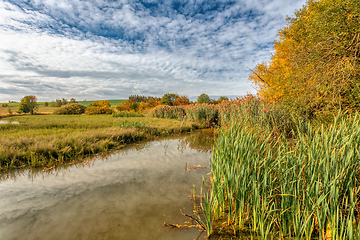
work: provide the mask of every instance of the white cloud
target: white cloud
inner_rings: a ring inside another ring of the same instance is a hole
[[[264,1],[239,1],[222,9],[202,14],[196,14],[197,8],[188,6],[183,9],[173,10],[170,5],[162,5],[152,10],[132,1],[116,1],[112,2],[99,0],[93,1],[68,0],[60,1],[50,0],[16,1],[8,0],[0,3],[0,101],[17,100],[28,94],[35,94],[40,100],[47,101],[57,98],[100,99],[125,98],[132,94],[156,95],[160,96],[167,92],[174,92],[191,96],[195,96],[205,92],[211,95],[242,95],[255,91],[247,80],[250,68],[254,67],[255,63],[268,59],[272,51],[271,42],[275,39],[278,29],[285,25],[285,15],[291,15],[295,9],[300,8],[305,1],[286,1],[282,0]]]

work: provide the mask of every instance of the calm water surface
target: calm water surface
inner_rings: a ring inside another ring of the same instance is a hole
[[[19,171],[6,175],[1,175],[0,190],[0,239],[175,239],[201,239],[205,238],[205,232],[201,235],[198,229],[182,230],[163,227],[163,223],[182,224],[189,220],[180,213],[181,208],[185,213],[192,214],[192,203],[189,199],[193,189],[193,184],[200,187],[203,175],[209,174],[210,168],[201,168],[195,171],[187,171],[185,167],[198,166],[208,167],[211,154],[209,147],[212,137],[202,133],[202,135],[190,135],[177,139],[169,139],[156,141],[144,144],[112,154],[105,158],[99,158],[87,163],[62,167],[48,171]]]

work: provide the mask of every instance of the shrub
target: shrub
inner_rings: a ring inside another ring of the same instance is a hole
[[[101,114],[112,114],[113,111],[110,108],[111,105],[108,100],[104,100],[102,101],[94,101],[85,109],[85,113],[90,115]]]
[[[83,114],[85,111],[86,107],[84,105],[77,103],[70,103],[65,105],[64,105],[59,108],[60,109],[55,110],[53,114],[60,115],[68,115]]]
[[[124,111],[128,111],[131,109],[125,104],[121,104],[123,103],[119,104],[116,106],[116,109],[121,112]]]

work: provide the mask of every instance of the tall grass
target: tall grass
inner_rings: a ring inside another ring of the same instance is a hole
[[[213,151],[212,170],[210,192],[205,196],[208,202],[204,207],[204,216],[213,216],[212,227],[218,224],[226,225],[236,233],[243,229],[247,229],[263,239],[275,236],[280,238],[309,239],[317,238],[322,239],[360,239],[360,210],[359,206],[360,190],[359,186],[360,174],[360,128],[359,115],[343,118],[337,117],[331,125],[315,127],[309,123],[302,123],[296,124],[292,140],[287,139],[285,132],[275,137],[271,132],[267,134],[261,133],[247,117],[232,121],[228,128],[222,129]],[[214,228],[210,233],[217,233],[218,229]],[[214,206],[209,209],[205,206]]]
[[[195,105],[173,106],[159,106],[153,109],[151,113],[153,117],[162,118],[176,119],[184,121],[189,121],[196,122],[205,126],[205,127],[209,127],[213,126],[218,125],[219,121],[219,107],[214,105],[206,104],[193,104]]]
[[[176,119],[184,121],[189,121],[196,122],[203,125],[205,127],[224,126],[231,122],[231,120],[238,116],[248,118],[260,129],[267,132],[271,132],[275,135],[279,135],[285,131],[289,136],[291,135],[293,130],[296,129],[295,122],[298,121],[299,117],[293,118],[287,110],[282,107],[275,106],[264,103],[254,96],[250,94],[244,97],[229,101],[224,101],[219,104],[197,104],[181,106],[158,106],[151,111],[151,116],[159,118],[165,118]]]

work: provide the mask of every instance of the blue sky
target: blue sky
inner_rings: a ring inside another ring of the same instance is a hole
[[[36,95],[39,101],[49,101],[59,98],[70,98],[74,97],[78,100],[111,99],[121,99],[133,94],[159,96],[169,92],[195,98],[204,92],[211,96],[239,96],[249,93],[257,93],[254,87],[247,79],[250,73],[248,68],[252,68],[258,63],[269,59],[273,49],[273,42],[279,29],[286,25],[285,16],[292,16],[295,10],[301,8],[306,0],[190,0],[186,1],[164,0],[144,0],[140,1],[118,0],[2,0],[0,4],[0,102],[17,101],[26,95]]]

